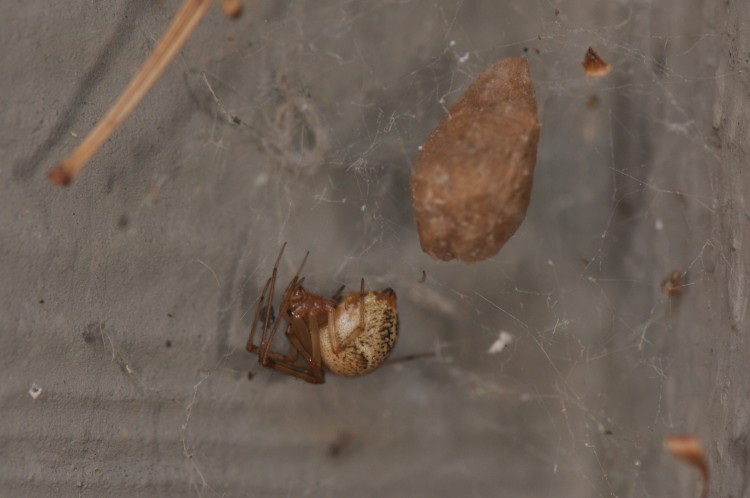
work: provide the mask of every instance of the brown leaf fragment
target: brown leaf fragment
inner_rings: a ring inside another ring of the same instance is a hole
[[[612,66],[603,60],[593,48],[589,47],[582,62],[586,75],[593,78],[600,78],[609,74],[612,70]]]
[[[704,498],[708,497],[709,483],[709,472],[708,463],[701,444],[699,440],[695,435],[689,434],[668,435],[664,440],[665,449],[676,458],[698,469],[701,473],[703,481],[703,488],[701,496]]]
[[[535,95],[526,58],[516,57],[503,60],[484,71],[451,108],[424,145],[415,163],[410,179],[412,202],[422,250],[434,258],[447,261],[457,259],[467,262],[480,261],[494,256],[515,232],[525,217],[530,197],[540,131]]]

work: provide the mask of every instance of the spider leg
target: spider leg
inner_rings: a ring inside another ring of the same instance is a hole
[[[256,352],[263,346],[265,337],[270,323],[275,321],[273,314],[273,295],[275,288],[275,283],[279,264],[285,248],[286,241],[282,246],[275,262],[271,277],[267,280],[256,306],[256,310],[246,347],[249,352]],[[261,336],[261,343],[256,347],[254,340],[257,327],[261,321],[263,325]]]
[[[365,321],[364,310],[364,298],[365,294],[364,289],[364,278],[361,278],[360,292],[359,299],[359,320],[360,322],[359,327],[364,330]]]
[[[341,300],[342,296],[342,293],[346,286],[342,285],[336,292],[332,297],[331,300],[337,303]]]
[[[307,251],[295,275],[294,281],[295,280],[299,277],[299,276],[301,273],[304,266],[309,255],[309,251]]]
[[[282,299],[282,306],[287,302],[292,293],[296,288],[301,286],[304,281],[304,277],[300,278],[300,275],[303,268],[309,255],[309,251],[307,251],[297,271],[285,290]]]
[[[282,318],[286,316],[288,307],[283,302],[279,314],[274,321],[270,333],[265,333],[269,330],[265,327],[261,343],[259,347],[259,360],[264,366],[271,353],[271,348],[273,344],[273,340],[277,332],[279,327],[284,320]],[[268,315],[265,320],[268,321]]]
[[[264,365],[269,368],[300,378],[310,383],[319,384],[325,383],[322,370],[319,373],[312,371],[305,367],[301,367],[293,364],[286,363],[282,361],[278,361],[271,356]]]
[[[302,379],[311,383],[324,383],[324,375],[319,342],[319,326],[316,313],[297,316],[297,311],[307,310],[307,306],[315,306],[319,297],[313,296],[312,304],[305,303],[300,310],[300,296],[310,300],[301,285],[304,280],[300,275],[308,257],[309,250],[305,255],[296,273],[284,291],[276,317],[273,312],[273,299],[280,261],[286,245],[284,242],[279,252],[271,276],[267,281],[259,298],[247,344],[248,351],[257,352],[260,363],[264,366]],[[291,351],[287,354],[273,352],[272,347],[281,323],[285,323],[285,334],[291,346]],[[255,334],[260,326],[260,345],[255,345]]]
[[[271,283],[271,278],[269,278],[266,283],[257,304],[254,318],[249,335],[246,348],[250,352],[254,352],[258,350],[258,347],[254,343],[254,338],[257,326],[260,320],[262,313],[264,300],[266,299],[266,295]],[[268,312],[263,320],[264,324],[264,331],[268,317]],[[269,295],[269,301],[272,299]]]
[[[278,316],[273,323],[270,332],[268,332],[271,315],[271,299],[270,297],[266,309],[262,339],[259,348],[260,362],[265,365],[269,357],[274,338],[283,319],[289,321],[290,298],[295,289],[299,287],[304,278],[299,279],[299,275],[303,268],[309,254],[309,250],[305,255],[294,277],[286,288],[283,294]],[[286,244],[286,241],[282,246],[273,269],[271,280],[271,287],[269,292],[269,296],[273,296],[276,278],[278,271],[278,266]]]
[[[311,371],[318,373],[322,376],[322,362],[320,350],[319,334],[320,334],[319,326],[315,317],[310,317],[307,326],[302,319],[295,317],[286,332],[288,339],[292,345],[303,357]]]
[[[278,271],[278,267],[286,245],[284,241],[275,262],[270,280],[270,287],[267,300],[266,305],[263,323],[263,331],[259,348],[262,349],[266,349],[270,348],[270,343],[267,343],[267,332],[270,324],[273,322],[273,330],[275,331],[279,324],[278,319],[272,320],[272,316],[273,298]]]
[[[305,326],[304,321],[300,318],[296,317],[292,317],[292,321],[286,332],[288,339],[297,351],[299,351],[307,362],[312,361],[312,356],[311,354],[313,341],[310,333],[305,333],[309,331]]]
[[[314,326],[314,333],[307,328],[302,320],[292,316],[285,333],[294,351],[288,355],[284,355],[266,350],[260,360],[263,365],[303,379],[312,383],[324,383],[324,373],[320,357],[317,322],[314,318],[310,321]],[[304,363],[300,365],[297,360],[301,354]]]
[[[310,325],[308,328],[311,345],[312,359],[311,367],[319,369],[322,377],[323,370],[323,366],[320,348],[320,332],[319,325],[315,317],[311,317],[310,321]]]

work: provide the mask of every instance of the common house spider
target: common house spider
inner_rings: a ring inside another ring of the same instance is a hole
[[[273,299],[279,264],[285,248],[285,243],[278,254],[271,276],[267,281],[259,299],[247,343],[247,351],[258,354],[259,361],[263,366],[318,384],[324,382],[324,369],[341,376],[358,376],[371,372],[383,364],[395,346],[399,328],[396,293],[390,288],[379,291],[365,291],[363,278],[360,283],[360,290],[341,297],[342,287],[331,299],[311,293],[303,288],[304,277],[299,277],[310,252],[304,257],[296,273],[284,291],[277,315],[274,314]],[[287,355],[273,350],[272,346],[277,332],[282,325],[292,350]],[[260,344],[255,344],[256,332],[260,333]]]

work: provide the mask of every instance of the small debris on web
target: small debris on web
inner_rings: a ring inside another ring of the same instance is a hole
[[[502,352],[506,347],[512,343],[514,339],[513,335],[505,331],[500,331],[498,337],[489,348],[486,353],[493,354],[497,354]]]
[[[595,50],[591,47],[589,47],[582,62],[586,75],[592,78],[600,78],[609,74],[612,70],[612,66],[603,60]]]
[[[674,270],[663,280],[660,285],[662,292],[671,298],[676,296],[680,294],[683,286],[683,281],[684,273],[678,270]]]
[[[701,472],[703,483],[702,498],[707,498],[709,489],[709,469],[707,460],[701,444],[697,436],[690,434],[679,434],[665,437],[664,442],[664,447],[671,455],[687,464],[692,466]]]
[[[43,391],[42,388],[35,383],[34,382],[28,392],[32,399],[36,400],[41,395]]]
[[[341,431],[336,437],[330,444],[328,448],[328,453],[329,457],[334,458],[339,457],[343,451],[351,445],[354,439],[354,437],[350,432],[346,431]]]
[[[424,145],[415,163],[410,179],[410,188],[413,209],[422,250],[434,258],[446,261],[457,259],[466,262],[480,261],[496,255],[524,220],[529,203],[540,131],[536,101],[527,59],[523,57],[506,58],[485,70],[450,109]]]
[[[242,0],[220,0],[220,5],[222,10],[227,17],[233,18],[237,18],[241,14],[242,10]]]
[[[595,110],[599,109],[601,105],[601,101],[599,97],[596,95],[591,95],[588,99],[586,105],[586,107],[590,110]]]

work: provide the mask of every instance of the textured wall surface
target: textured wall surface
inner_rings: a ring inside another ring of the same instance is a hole
[[[51,186],[44,173],[80,142],[139,67],[179,6],[178,0],[0,2],[0,407],[0,494],[6,496],[699,496],[699,474],[663,452],[662,439],[670,433],[693,433],[701,439],[712,470],[712,496],[750,497],[748,295],[748,127],[749,6],[739,1],[604,2],[388,1],[247,1],[243,18],[230,22],[214,6],[152,92],[67,189]],[[419,148],[451,103],[484,68],[502,57],[528,56],[543,125],[532,200],[526,221],[497,257],[475,265],[435,262],[419,250],[406,185]],[[262,368],[243,348],[256,303],[282,241],[289,241],[279,281],[285,285],[307,249],[311,252],[305,272],[308,289],[330,296],[342,283],[354,289],[362,276],[371,288],[393,287],[398,294],[402,329],[394,357],[430,352],[436,356],[387,366],[359,380],[335,378],[318,387]],[[580,63],[590,45],[614,66],[612,74],[598,81],[584,76]],[[682,277],[677,293],[666,295],[659,284],[675,269]],[[502,331],[514,340],[499,354],[487,353]]]

